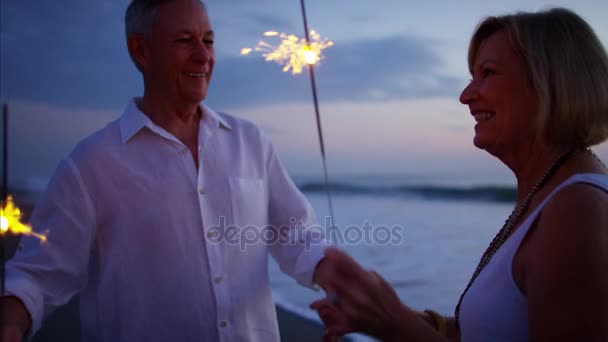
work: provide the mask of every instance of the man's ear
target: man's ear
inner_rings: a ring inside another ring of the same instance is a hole
[[[137,66],[140,71],[149,65],[149,50],[143,34],[132,34],[127,37],[127,43],[129,52],[133,60]]]

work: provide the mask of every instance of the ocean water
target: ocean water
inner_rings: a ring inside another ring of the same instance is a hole
[[[364,266],[381,274],[396,290],[402,301],[412,308],[419,310],[430,308],[446,315],[451,315],[462,291],[466,285],[481,255],[512,209],[513,203],[490,194],[504,189],[489,189],[475,196],[429,196],[417,194],[379,194],[365,191],[333,194],[335,223],[343,229],[352,225],[361,226],[367,221],[373,227],[383,225],[391,227],[401,226],[402,242],[394,244],[368,243],[364,241],[339,245]],[[299,286],[295,281],[280,272],[275,262],[270,261],[271,285],[277,297],[305,313],[314,314],[308,307],[311,302],[323,296],[322,292],[315,292]],[[328,213],[327,199],[322,191],[305,192],[321,221]]]

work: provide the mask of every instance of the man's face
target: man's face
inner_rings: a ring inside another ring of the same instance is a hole
[[[163,90],[163,96],[167,96],[170,101],[180,104],[197,104],[206,97],[213,68],[215,63],[214,45],[214,36],[209,18],[201,3],[197,0],[179,0],[161,5],[156,22],[152,26],[151,37],[147,39],[147,43],[149,55],[148,62],[144,67],[144,72],[151,86],[155,89]]]

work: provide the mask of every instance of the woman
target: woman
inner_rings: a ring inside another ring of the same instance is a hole
[[[486,18],[476,29],[469,47],[468,62],[472,80],[460,95],[460,101],[468,106],[475,123],[474,145],[496,157],[512,170],[517,179],[518,200],[513,211],[482,257],[455,310],[455,317],[444,317],[433,311],[415,312],[400,301],[394,290],[377,274],[366,271],[342,251],[330,250],[325,259],[336,271],[329,283],[336,296],[313,303],[327,326],[327,337],[358,331],[389,341],[608,341],[608,168],[587,148],[608,139],[608,58],[602,45],[586,22],[568,9],[552,9],[547,11]]]

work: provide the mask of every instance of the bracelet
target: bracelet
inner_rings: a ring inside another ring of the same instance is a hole
[[[437,312],[433,310],[428,309],[423,311],[430,316],[433,320],[435,324],[435,326],[437,330],[441,336],[447,337],[447,325],[446,318]]]

